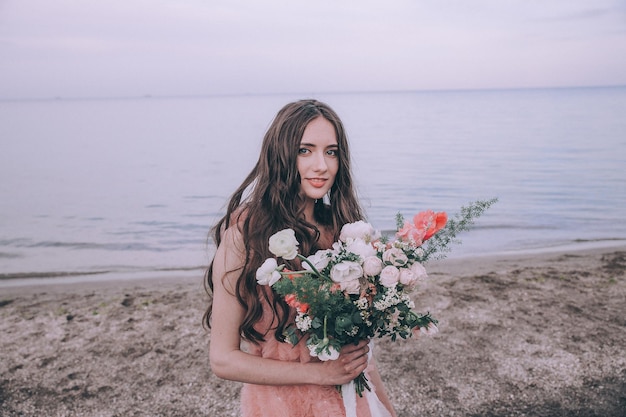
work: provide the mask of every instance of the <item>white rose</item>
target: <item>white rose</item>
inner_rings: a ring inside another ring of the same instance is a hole
[[[361,285],[359,279],[353,279],[355,280],[344,281],[340,283],[340,287],[342,291],[344,291],[349,294],[360,294],[361,290]]]
[[[406,265],[408,258],[405,253],[401,249],[397,248],[393,248],[386,250],[383,254],[383,261],[389,264],[400,267]]]
[[[380,281],[383,286],[390,288],[394,287],[399,281],[399,277],[400,273],[398,269],[394,266],[389,265],[382,269],[380,276]]]
[[[345,261],[337,264],[332,267],[330,273],[330,277],[334,282],[339,283],[356,280],[363,276],[363,270],[361,266],[357,263],[352,261]]]
[[[370,256],[366,258],[365,257],[362,268],[363,266],[364,275],[369,277],[373,277],[377,275],[381,272],[383,268],[383,264],[380,258],[376,256]]]
[[[269,249],[271,253],[278,257],[282,257],[283,259],[290,260],[296,258],[298,251],[298,247],[299,243],[295,237],[295,232],[291,229],[285,229],[276,233],[269,238]]]
[[[314,265],[314,267],[319,271],[325,268],[328,264],[331,258],[332,250],[319,250],[314,254],[306,258]],[[302,267],[307,270],[311,270],[311,266],[307,263],[303,261]]]
[[[427,278],[428,278],[428,276],[425,268],[421,263],[417,262],[415,262],[410,268],[414,275],[416,276],[417,280],[423,280]]]
[[[277,270],[278,265],[275,258],[269,258],[256,270],[256,279],[259,285],[268,285],[270,286],[277,282],[281,278],[281,274]]]
[[[342,228],[340,234],[340,240],[346,243],[348,238],[357,239],[361,239],[367,242],[375,241],[378,237],[378,233],[370,224],[361,220],[356,222],[352,223],[345,224]]]
[[[405,268],[401,268],[400,271],[399,278],[399,282],[403,285],[410,287],[414,286],[417,283],[418,279],[417,277],[412,270],[412,269]]]
[[[345,246],[346,251],[356,254],[360,256],[362,260],[370,256],[376,255],[376,251],[373,246],[362,239],[358,238],[354,239],[349,238]]]

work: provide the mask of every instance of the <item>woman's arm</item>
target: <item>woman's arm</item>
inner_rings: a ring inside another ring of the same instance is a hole
[[[213,372],[220,378],[255,384],[272,385],[312,384],[323,385],[338,385],[346,383],[357,377],[367,366],[367,356],[368,348],[365,342],[356,346],[350,345],[342,349],[340,357],[335,361],[302,363],[274,360],[251,355],[240,350],[240,340],[239,327],[243,320],[245,312],[235,296],[236,283],[244,263],[244,251],[241,233],[233,226],[226,230],[222,241],[216,252],[213,265],[213,299],[210,350],[210,362]]]

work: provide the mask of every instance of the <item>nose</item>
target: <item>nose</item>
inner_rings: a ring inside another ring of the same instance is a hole
[[[324,153],[322,152],[318,152],[314,154],[315,161],[314,159],[313,169],[317,172],[323,172],[327,170],[327,164]]]

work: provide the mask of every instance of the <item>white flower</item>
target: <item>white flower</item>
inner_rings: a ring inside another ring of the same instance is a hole
[[[331,252],[335,254],[339,254],[343,249],[344,247],[342,243],[343,242],[338,241],[333,243]]]
[[[276,233],[269,238],[269,249],[271,253],[278,257],[282,257],[283,259],[290,260],[296,258],[298,252],[298,248],[299,243],[295,237],[295,232],[291,229],[285,229]]]
[[[345,224],[342,228],[340,234],[340,240],[346,243],[349,238],[356,239],[361,239],[369,243],[375,240],[379,237],[378,233],[370,224],[361,220],[356,222],[352,223]]]
[[[423,327],[419,328],[420,333],[422,333],[428,336],[432,336],[438,333],[438,328],[433,322],[429,323],[427,327]]]
[[[404,252],[404,251],[398,248],[392,248],[387,250],[383,254],[383,261],[389,264],[400,267],[406,265],[408,261],[408,258]]]
[[[357,333],[358,335],[359,327],[357,326],[353,326],[350,331],[347,332],[347,334],[354,337]]]
[[[334,360],[338,359],[340,352],[331,345],[326,343],[326,345],[323,341],[316,345],[308,345],[309,350],[312,357],[318,357],[322,361]],[[317,353],[318,349],[321,352]]]
[[[353,302],[357,308],[361,310],[366,310],[369,306],[369,302],[367,298],[363,297],[360,298]],[[363,312],[360,313],[363,314]]]
[[[256,279],[259,285],[268,285],[270,286],[277,282],[281,278],[281,274],[277,270],[278,265],[275,258],[269,258],[256,270]]]
[[[307,258],[315,267],[319,271],[325,268],[328,264],[331,258],[333,252],[330,250],[319,250],[314,254]],[[307,270],[312,270],[309,264],[305,262],[302,263],[303,268]]]
[[[383,252],[386,248],[386,244],[380,241],[375,241],[377,242],[373,242],[372,244],[377,251],[379,252]]]
[[[417,280],[423,280],[427,278],[428,276],[426,270],[422,264],[418,262],[415,262],[410,268],[413,273],[416,277]]]
[[[308,331],[311,327],[312,323],[312,320],[310,316],[306,314],[299,312],[295,319],[296,326],[300,331],[304,332]]]
[[[373,277],[377,275],[381,272],[383,268],[383,264],[380,258],[376,256],[369,256],[364,259],[362,267],[363,267],[364,275],[368,277]]]
[[[394,287],[399,281],[399,276],[400,272],[395,266],[389,265],[382,269],[380,276],[380,281],[383,286],[390,288]]]
[[[358,238],[355,239],[349,238],[346,243],[345,247],[345,251],[353,253],[360,256],[362,260],[370,256],[376,255],[376,251],[373,246],[362,239]]]
[[[376,310],[380,311],[384,311],[388,309],[392,306],[396,305],[400,302],[399,295],[395,286],[387,288],[388,289],[384,293],[383,297],[374,302],[374,306]]]
[[[331,269],[330,274],[330,278],[335,282],[340,284],[343,282],[357,280],[363,276],[363,270],[361,266],[357,263],[352,261],[344,261],[334,265]]]
[[[329,345],[318,354],[318,358],[322,361],[334,360],[338,359],[340,352],[333,347],[332,345]]]

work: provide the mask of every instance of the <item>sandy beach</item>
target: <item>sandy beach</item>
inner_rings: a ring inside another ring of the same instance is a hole
[[[440,333],[433,337],[395,342],[377,341],[375,353],[390,395],[399,416],[626,416],[626,245],[605,248],[438,261],[427,265],[431,278],[414,294],[418,310],[429,311],[440,320]],[[0,416],[237,416],[240,384],[215,378],[210,369],[207,355],[210,333],[201,327],[201,317],[207,301],[200,270],[196,276],[97,281],[92,280],[64,283],[53,280],[23,280],[15,285],[0,284]]]

